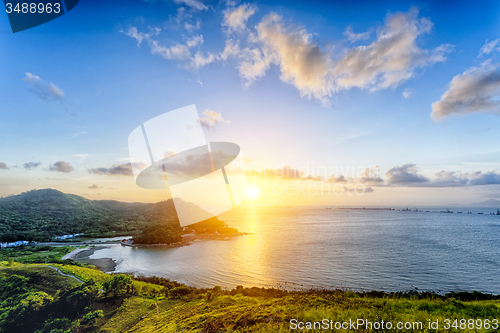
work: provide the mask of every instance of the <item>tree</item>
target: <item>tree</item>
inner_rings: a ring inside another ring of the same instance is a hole
[[[182,241],[182,237],[179,232],[178,232],[169,226],[160,224],[148,228],[135,237],[133,239],[134,243],[143,244],[168,244]]]
[[[104,289],[107,294],[112,294],[116,296],[119,296],[127,294],[132,294],[136,292],[136,289],[132,283],[132,279],[129,275],[120,274],[115,276],[110,280],[106,281],[103,285]]]

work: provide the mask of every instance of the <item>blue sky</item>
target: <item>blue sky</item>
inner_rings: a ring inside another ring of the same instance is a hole
[[[404,204],[409,200],[423,204],[478,201],[499,196],[500,168],[498,101],[499,91],[498,66],[499,40],[500,4],[486,1],[479,6],[469,2],[456,2],[452,7],[446,2],[332,2],[310,1],[242,2],[137,0],[114,2],[81,1],[72,11],[55,20],[23,32],[11,34],[7,15],[0,15],[0,141],[0,162],[7,167],[0,170],[0,197],[36,188],[50,187],[93,198],[108,198],[132,201],[155,201],[164,197],[163,193],[136,188],[132,177],[126,175],[96,174],[89,171],[128,163],[127,137],[140,124],[162,113],[195,103],[201,117],[206,110],[213,110],[225,120],[204,131],[208,140],[235,142],[240,145],[249,169],[280,168],[286,166],[305,170],[299,178],[319,174],[314,168],[304,169],[306,165],[323,166],[356,182],[361,182],[361,172],[367,168],[381,180],[363,183],[375,191],[358,198],[321,198],[312,203]],[[62,160],[72,167],[61,169],[53,164]],[[30,170],[23,166],[29,162],[42,162]],[[236,47],[224,55],[228,40]],[[401,43],[407,42],[412,50],[396,45],[398,38]],[[432,104],[438,102],[435,116],[431,118]],[[265,69],[259,67],[253,55],[257,54]],[[373,78],[368,75],[373,67],[379,68]],[[447,172],[439,182],[436,173],[441,171]],[[321,174],[326,181],[332,174]]]

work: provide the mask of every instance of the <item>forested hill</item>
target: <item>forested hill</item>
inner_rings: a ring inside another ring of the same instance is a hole
[[[172,199],[156,203],[128,203],[106,200],[90,200],[76,195],[68,194],[52,189],[44,189],[26,192],[19,195],[4,198],[0,198],[0,241],[29,240],[46,240],[59,235],[79,233],[84,233],[89,236],[99,236],[112,231],[131,231],[142,230],[152,225],[161,223],[171,226],[175,229],[180,229],[180,225]],[[190,206],[191,211],[201,211],[201,208],[191,203],[183,203]]]

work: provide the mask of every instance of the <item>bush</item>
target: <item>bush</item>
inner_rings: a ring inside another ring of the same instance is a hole
[[[101,310],[95,310],[97,311],[90,312],[86,314],[83,318],[83,323],[86,324],[91,324],[95,323],[96,319],[102,317],[103,317],[103,311]]]
[[[191,293],[192,291],[190,287],[184,286],[180,286],[170,290],[169,295],[173,298],[180,298],[181,296],[185,296]]]
[[[129,275],[120,274],[115,276],[110,280],[104,282],[103,286],[106,293],[110,293],[116,296],[119,296],[128,294],[132,294],[136,293],[136,289],[132,283],[132,279]]]

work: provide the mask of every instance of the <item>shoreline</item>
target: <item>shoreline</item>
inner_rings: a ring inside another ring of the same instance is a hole
[[[82,249],[77,249],[71,252],[70,254],[78,250],[82,250],[74,254],[70,259],[80,263],[85,263],[90,264],[96,266],[100,270],[106,273],[109,273],[114,271],[117,265],[117,262],[111,258],[90,259],[91,255],[98,250],[108,248],[108,246],[96,246],[91,248],[89,247]]]
[[[211,240],[215,240],[228,241],[237,236],[249,235],[251,233],[240,233],[236,234],[186,234],[182,235],[183,239],[181,242],[166,244],[167,243],[145,244],[134,244],[130,239],[126,242],[119,242],[122,246],[126,246],[142,248],[153,247],[157,247],[176,248],[180,247],[189,246],[196,242],[206,241]]]
[[[134,244],[129,240],[126,242],[109,242],[88,246],[82,249],[78,248],[67,254],[61,259],[70,259],[80,263],[87,263],[95,266],[100,270],[106,273],[110,273],[114,272],[118,263],[113,258],[107,258],[91,259],[90,257],[98,250],[109,248],[109,245],[119,245],[140,248],[160,247],[169,248],[176,248],[193,245],[193,243],[212,240],[228,241],[237,236],[247,235],[250,233],[240,233],[236,234],[231,234],[227,235],[221,234],[189,234],[183,235],[183,239],[181,242],[170,244]]]

